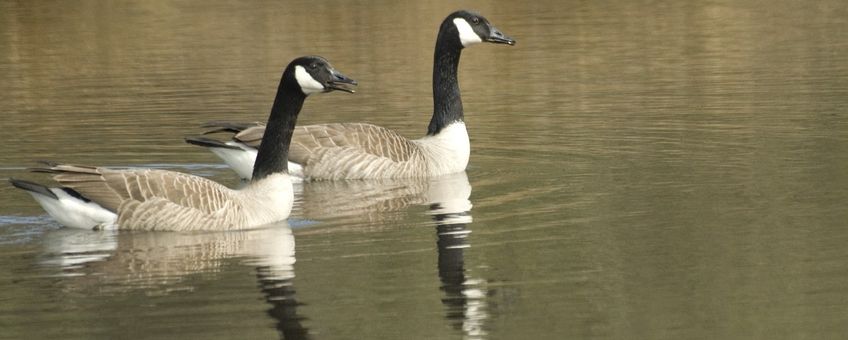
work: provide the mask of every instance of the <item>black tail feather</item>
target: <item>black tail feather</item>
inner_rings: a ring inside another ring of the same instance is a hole
[[[14,186],[20,189],[27,191],[32,192],[56,199],[58,200],[58,197],[47,187],[43,185],[36,183],[28,181],[11,178],[9,178],[9,182]]]
[[[204,147],[219,148],[224,148],[228,149],[241,150],[239,147],[228,145],[223,142],[214,139],[202,137],[186,137],[185,142],[190,144]]]

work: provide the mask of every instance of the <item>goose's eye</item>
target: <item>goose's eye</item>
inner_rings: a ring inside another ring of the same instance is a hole
[[[475,24],[479,24],[480,20],[478,17],[474,17],[472,18],[471,19],[472,23]]]
[[[309,66],[309,68],[313,70],[317,69],[318,66],[317,63],[311,63]]]

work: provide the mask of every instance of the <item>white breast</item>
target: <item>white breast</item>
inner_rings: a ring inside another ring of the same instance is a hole
[[[468,164],[470,153],[470,145],[466,127],[464,122],[456,122],[444,127],[438,134],[411,141],[417,144],[425,155],[429,176],[435,176],[464,171]]]
[[[244,202],[243,206],[247,215],[248,225],[256,226],[283,220],[289,217],[292,208],[293,200],[293,189],[291,177],[286,174],[279,173],[268,176],[259,181],[251,183],[246,187],[240,191],[240,199]]]

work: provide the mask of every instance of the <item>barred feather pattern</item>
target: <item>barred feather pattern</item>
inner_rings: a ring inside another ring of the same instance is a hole
[[[303,176],[312,179],[377,179],[400,178],[423,178],[459,172],[466,169],[471,148],[464,122],[458,121],[447,126],[436,135],[410,140],[391,130],[367,123],[341,123],[299,126],[295,128],[288,160],[303,166]],[[256,125],[246,128],[235,135],[232,139],[250,146],[258,147],[265,129],[263,125]]]
[[[122,229],[186,231],[197,230],[232,230],[249,228],[285,219],[289,215],[293,198],[290,178],[284,174],[276,174],[238,190],[233,190],[207,179],[177,172],[152,169],[127,169],[123,170],[71,165],[54,165],[47,168],[33,169],[37,171],[55,173],[54,179],[62,185],[73,189],[107,209],[118,213],[118,226]]]

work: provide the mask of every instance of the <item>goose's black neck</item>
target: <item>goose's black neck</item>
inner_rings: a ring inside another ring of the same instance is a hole
[[[455,26],[447,20],[441,27],[436,43],[433,70],[433,95],[434,111],[428,129],[428,135],[437,135],[446,125],[459,121],[463,121],[464,116],[457,76],[458,66],[463,46],[459,40]]]
[[[299,88],[291,71],[287,69],[281,80],[278,90],[257,155],[252,176],[252,181],[260,180],[272,174],[287,172],[288,156],[289,148],[297,118],[305,100],[306,96]]]

